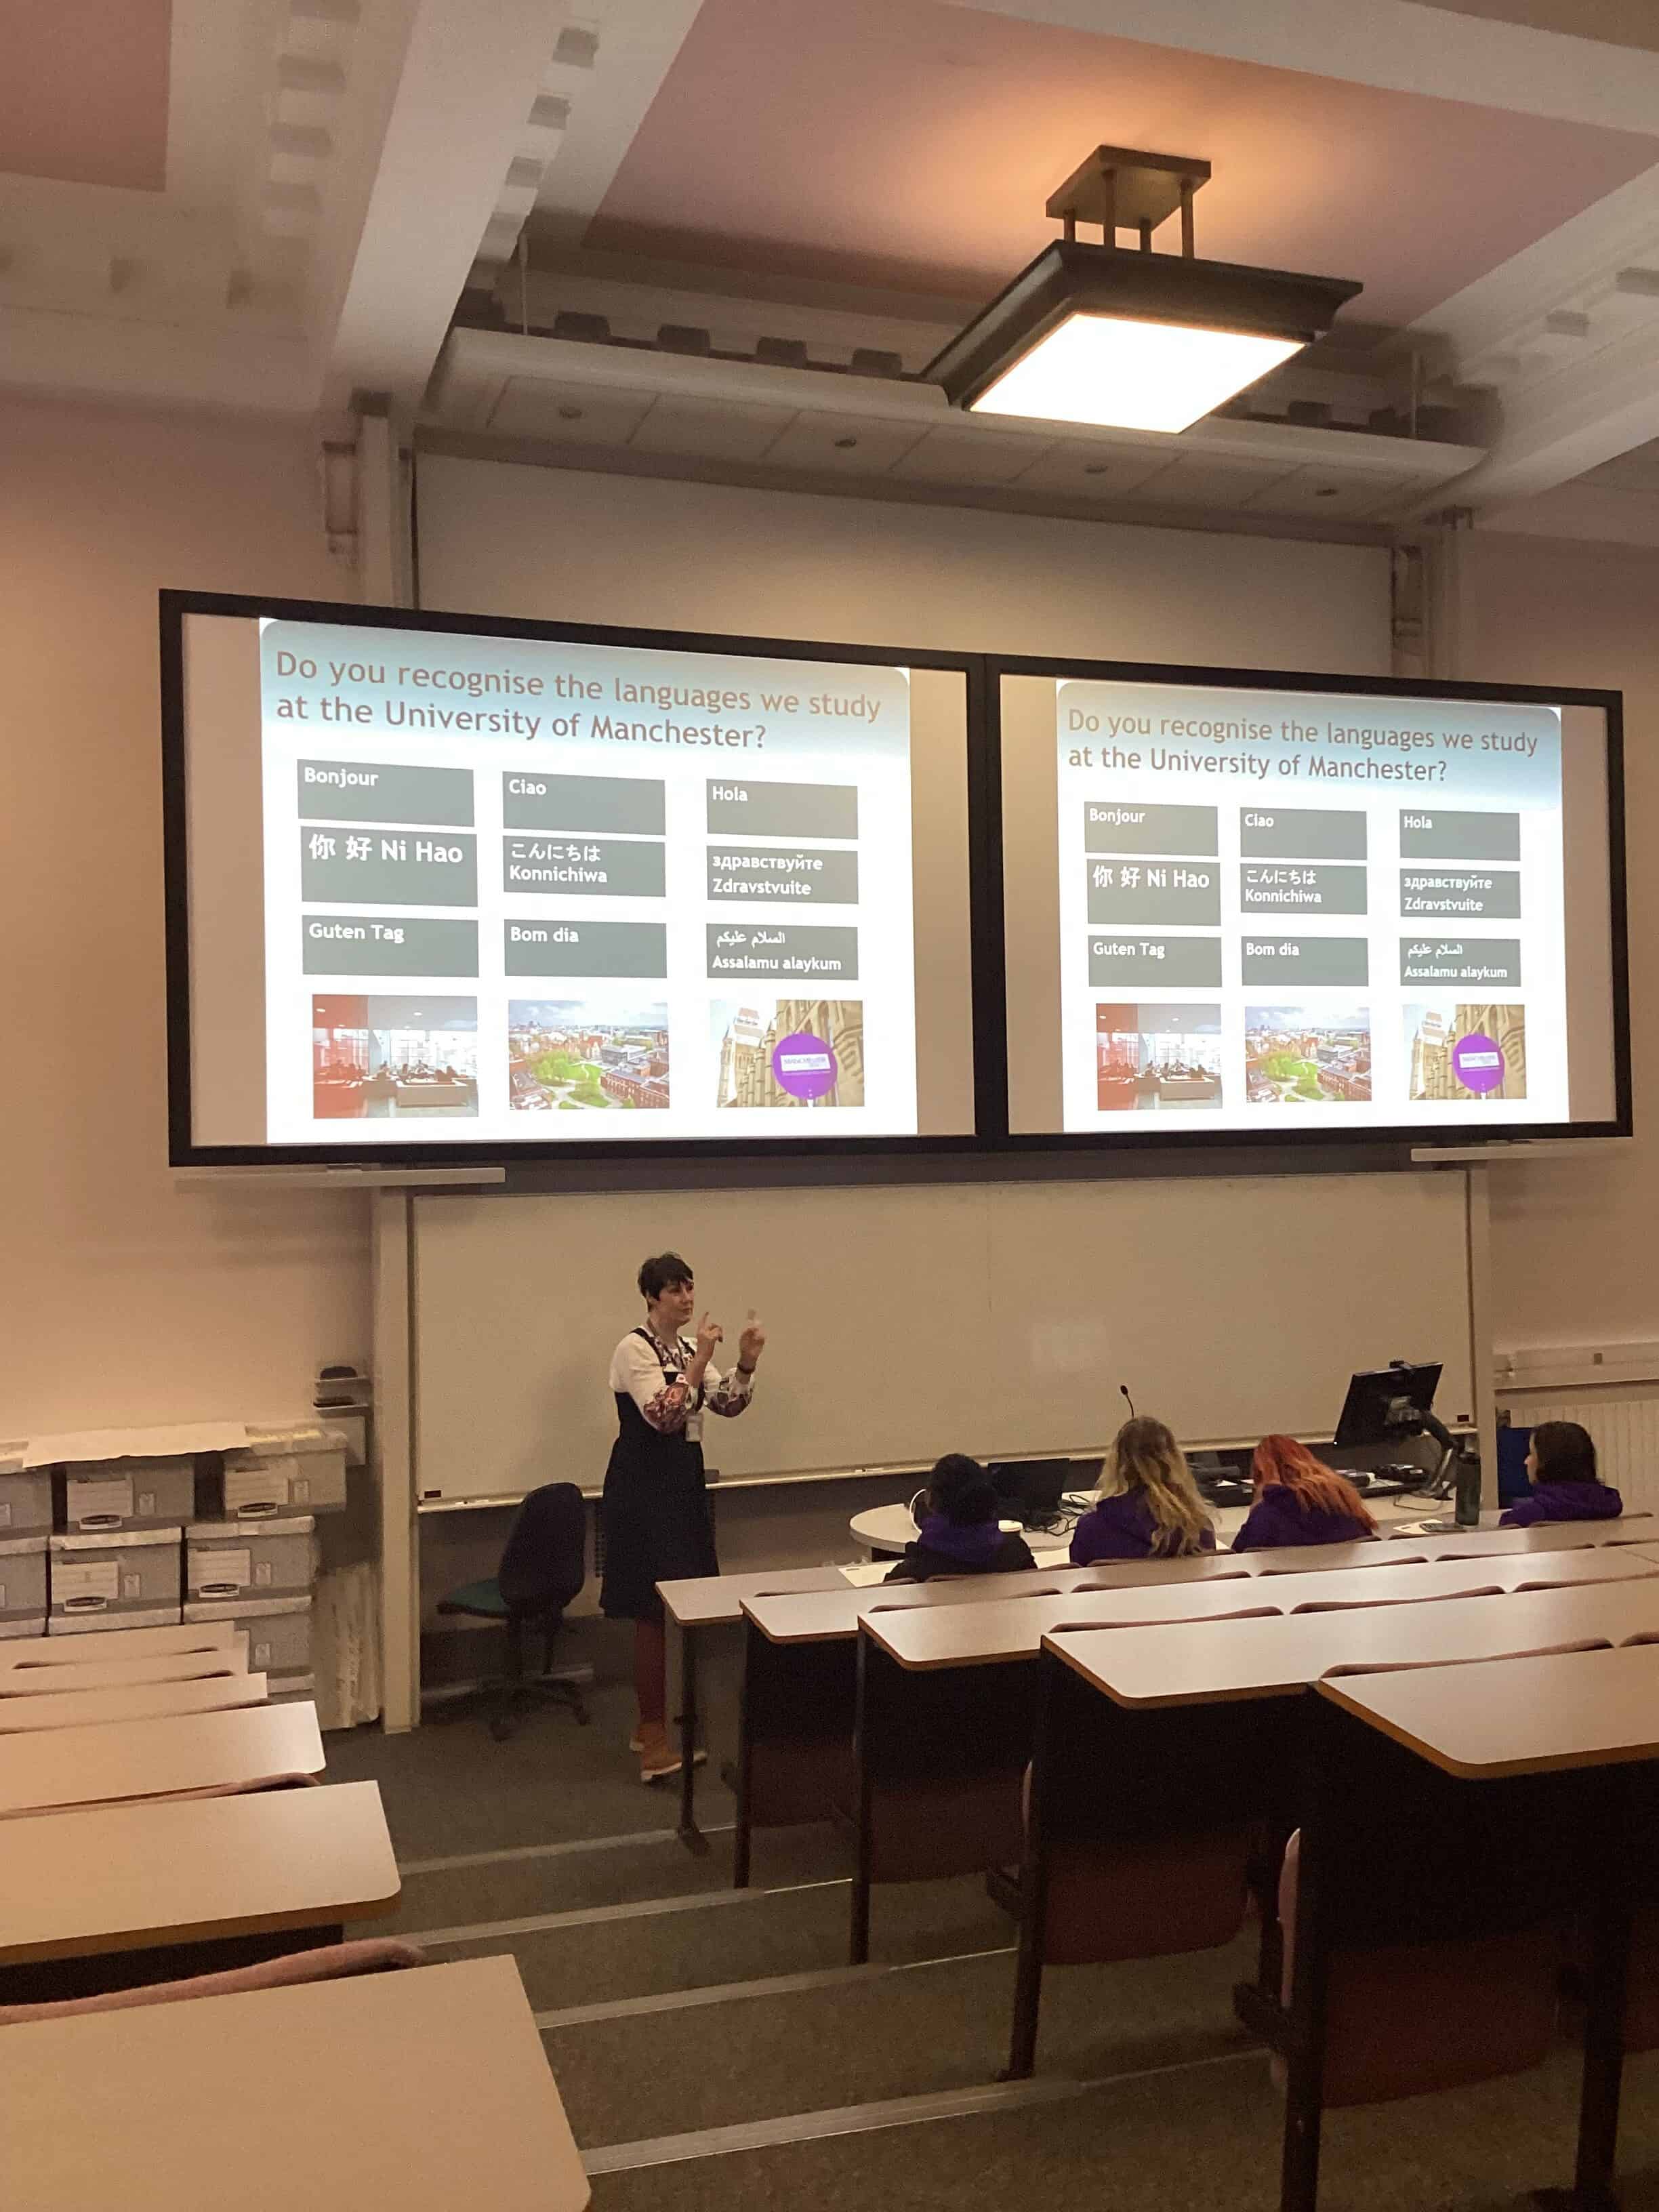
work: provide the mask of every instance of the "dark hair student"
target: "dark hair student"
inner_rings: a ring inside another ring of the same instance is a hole
[[[1534,1486],[1532,1495],[1518,1501],[1502,1515],[1500,1526],[1524,1527],[1541,1523],[1620,1517],[1624,1510],[1620,1492],[1600,1480],[1595,1445],[1587,1431],[1577,1422],[1544,1422],[1533,1430],[1526,1466]]]
[[[648,1305],[661,1298],[665,1291],[672,1287],[689,1286],[694,1284],[694,1273],[690,1264],[677,1253],[670,1251],[647,1259],[639,1268],[636,1282],[640,1294]]]
[[[885,1580],[921,1582],[935,1577],[1019,1571],[1032,1568],[1036,1563],[1023,1537],[1016,1531],[1003,1531],[999,1520],[999,1499],[989,1474],[979,1462],[962,1454],[951,1454],[936,1462],[923,1496],[918,1540],[909,1545]]]

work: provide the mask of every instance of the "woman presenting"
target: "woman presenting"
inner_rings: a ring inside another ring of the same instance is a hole
[[[701,1443],[703,1412],[734,1418],[750,1402],[755,1370],[767,1339],[752,1312],[740,1335],[737,1366],[724,1376],[712,1362],[724,1333],[706,1314],[689,1337],[695,1303],[693,1270],[672,1252],[647,1260],[636,1279],[646,1305],[646,1322],[623,1337],[613,1354],[609,1377],[617,1409],[620,1431],[610,1456],[602,1499],[606,1553],[600,1604],[607,1617],[634,1620],[638,1727],[630,1747],[641,1754],[641,1780],[648,1783],[678,1773],[682,1761],[669,1744],[665,1723],[665,1627],[657,1582],[718,1574]]]

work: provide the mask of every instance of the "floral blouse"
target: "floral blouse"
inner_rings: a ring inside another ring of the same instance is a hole
[[[629,1332],[616,1347],[610,1371],[610,1387],[614,1394],[630,1395],[646,1422],[665,1435],[683,1432],[690,1442],[700,1442],[703,1410],[732,1419],[744,1412],[752,1396],[754,1377],[736,1367],[724,1376],[711,1363],[705,1370],[702,1389],[694,1389],[684,1378],[684,1370],[696,1357],[696,1341],[682,1337],[672,1343],[643,1328]]]

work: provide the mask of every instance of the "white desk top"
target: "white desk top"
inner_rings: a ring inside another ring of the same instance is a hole
[[[284,1773],[320,1774],[325,1760],[313,1704],[301,1702],[226,1711],[52,1729],[7,1741],[0,1755],[0,1815],[145,1797],[259,1780]]]
[[[268,2212],[361,2212],[386,2205],[403,2212],[447,2212],[487,2203],[490,2212],[580,2212],[590,2192],[514,1960],[490,1959],[52,2021],[1,2030],[0,2130],[11,2192],[31,2212],[221,2212],[233,2202]]]
[[[245,1633],[234,1645],[198,1652],[155,1655],[123,1661],[110,1658],[83,1665],[0,1668],[0,1698],[33,1698],[70,1692],[200,1680],[247,1674]]]
[[[207,1679],[152,1682],[114,1687],[70,1686],[58,1692],[55,1669],[51,1687],[34,1694],[0,1698],[0,1737],[41,1730],[77,1729],[90,1725],[140,1721],[158,1717],[198,1715],[263,1705],[268,1693],[266,1675],[242,1672],[216,1675]]]
[[[1578,1643],[1623,1644],[1640,1636],[1659,1636],[1659,1583],[1648,1579],[1403,1606],[1389,1605],[1324,1614],[1045,1636],[1043,1644],[1119,1705],[1151,1707],[1294,1693],[1338,1668],[1426,1666],[1529,1654]]]
[[[72,1636],[25,1638],[0,1642],[0,1673],[116,1661],[122,1662],[166,1655],[191,1654],[232,1649],[239,1644],[246,1654],[246,1634],[228,1620],[202,1624],[88,1632]]]
[[[775,1593],[743,1597],[740,1610],[772,1641],[787,1644],[829,1640],[854,1636],[860,1620],[869,1613],[919,1607],[998,1604],[1020,1599],[1109,1589],[1159,1588],[1217,1582],[1230,1589],[1249,1578],[1245,1563],[1225,1555],[1207,1554],[1190,1559],[1100,1563],[1086,1567],[1055,1566],[993,1576],[943,1577],[924,1583],[896,1583],[840,1589]]]
[[[1483,1668],[1434,1669],[1431,1681],[1418,1672],[1322,1681],[1320,1692],[1450,1774],[1465,1778],[1491,1778],[1644,1760],[1659,1757],[1659,1646],[1649,1644],[1556,1656],[1507,1660],[1500,1696]]]
[[[1273,1597],[1257,1579],[1243,1578],[1217,1583],[1086,1592],[925,1612],[911,1609],[866,1613],[865,1629],[902,1668],[917,1671],[978,1665],[1036,1656],[1046,1634],[1073,1624],[1107,1629],[1130,1629],[1147,1624],[1208,1623],[1244,1616],[1278,1616]]]
[[[367,1782],[192,1802],[128,1804],[0,1821],[0,1894],[7,1900],[0,1931],[0,1965],[70,1957],[355,1920],[389,1911],[399,1896],[399,1878],[376,1784]]]

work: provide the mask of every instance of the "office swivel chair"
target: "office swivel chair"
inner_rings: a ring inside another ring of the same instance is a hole
[[[483,1696],[492,1735],[498,1742],[507,1741],[528,1713],[549,1704],[568,1707],[582,1725],[589,1720],[581,1687],[593,1677],[589,1665],[554,1669],[554,1650],[565,1608],[580,1591],[586,1577],[586,1510],[580,1491],[572,1483],[543,1486],[526,1497],[515,1516],[496,1575],[451,1591],[436,1606],[440,1615],[461,1615],[502,1623],[507,1632],[506,1675],[487,1686]],[[526,1670],[526,1647],[532,1628],[544,1639],[541,1674],[531,1678]]]

